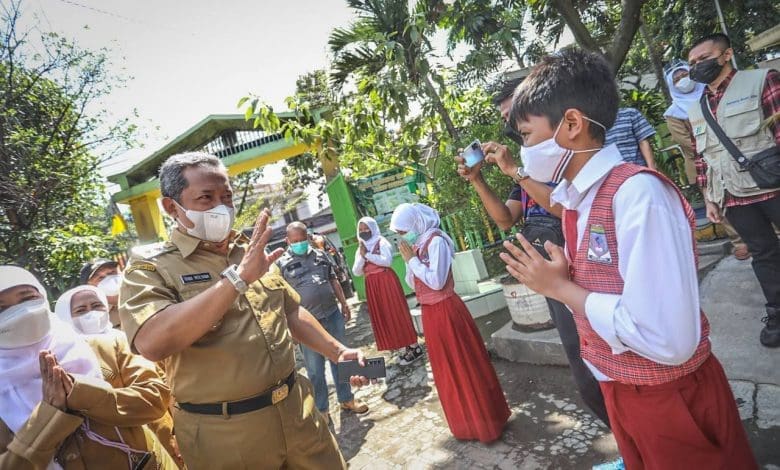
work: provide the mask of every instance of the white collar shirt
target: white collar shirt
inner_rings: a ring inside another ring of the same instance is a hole
[[[616,231],[619,272],[624,281],[623,292],[619,295],[591,292],[586,299],[585,314],[596,333],[608,343],[614,355],[631,351],[652,361],[667,365],[680,365],[692,356],[698,346],[701,330],[698,283],[691,230],[676,190],[652,174],[640,173],[629,178],[616,192],[612,205]],[[586,231],[592,205],[597,192],[612,169],[623,163],[620,153],[613,144],[594,154],[571,182],[564,180],[551,194],[551,202],[578,212],[577,225],[577,247]],[[599,381],[612,380],[587,361],[585,361]]]

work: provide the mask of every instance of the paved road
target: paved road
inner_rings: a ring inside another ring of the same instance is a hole
[[[586,411],[578,397],[567,368],[521,364],[495,359],[494,364],[513,413],[501,440],[490,445],[456,440],[450,435],[439,404],[429,365],[424,360],[402,368],[392,359],[388,364],[388,376],[385,383],[357,391],[357,397],[366,401],[372,409],[362,417],[339,411],[335,396],[331,396],[332,427],[351,469],[421,469],[425,468],[472,469],[589,469],[592,465],[614,459],[618,453],[612,435]],[[764,468],[780,469],[767,464],[780,462],[780,427],[759,428],[751,416],[746,425],[758,458]],[[364,306],[353,309],[356,317],[348,324],[347,333],[349,345],[365,348],[369,357],[377,354]]]

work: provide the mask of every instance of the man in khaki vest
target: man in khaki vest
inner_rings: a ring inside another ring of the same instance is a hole
[[[748,171],[743,171],[705,120],[700,103],[695,103],[688,108],[697,160],[698,181],[705,198],[708,218],[715,223],[721,222],[724,213],[747,245],[752,257],[752,265],[766,299],[766,316],[762,319],[766,324],[760,335],[761,344],[768,347],[780,347],[780,244],[772,224],[780,225],[780,188],[762,189],[758,187]],[[725,133],[747,158],[780,144],[780,125],[774,117],[780,115],[780,75],[777,71],[764,69],[737,71],[731,65],[733,52],[729,38],[723,34],[711,34],[695,42],[688,55],[691,79],[706,84],[705,94],[710,110]]]
[[[168,242],[132,254],[120,291],[120,317],[133,349],[153,361],[164,361],[175,399],[174,416],[176,435],[184,459],[189,469],[272,469],[285,468],[330,469],[347,468],[342,455],[321,414],[315,409],[311,383],[295,372],[293,338],[335,362],[362,358],[362,352],[347,348],[328,334],[311,314],[299,306],[299,297],[280,276],[267,273],[269,267],[282,253],[281,249],[265,254],[265,246],[271,235],[268,210],[260,214],[251,239],[231,229],[234,218],[231,185],[225,168],[217,157],[203,153],[188,153],[171,156],[159,169],[163,209],[178,222]],[[364,377],[351,377],[353,386],[367,383]]]

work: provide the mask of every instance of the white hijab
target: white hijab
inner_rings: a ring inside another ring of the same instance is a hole
[[[381,237],[381,233],[377,223],[372,217],[362,217],[358,222],[357,227],[358,235],[360,232],[360,223],[365,224],[370,230],[371,234],[371,238],[365,241],[358,236],[359,242],[363,244],[367,249],[368,253],[372,252],[380,241]]]
[[[682,70],[690,71],[690,67],[685,62],[681,62],[668,70],[665,75],[666,82],[673,101],[669,108],[664,112],[664,117],[672,117],[684,120],[688,119],[688,110],[691,105],[698,102],[706,86],[705,84],[696,82],[695,86],[692,91],[688,93],[684,93],[675,87],[673,81],[673,76],[675,71]]]
[[[72,298],[76,293],[84,291],[91,291],[95,293],[100,301],[106,308],[106,315],[108,315],[109,306],[106,295],[98,288],[92,285],[84,284],[71,289],[62,294],[58,299],[55,305],[55,313],[60,320],[71,325],[76,332],[83,336],[88,337],[105,336],[113,338],[119,335],[124,336],[124,333],[113,328],[110,322],[108,322],[106,328],[98,334],[88,334],[81,331],[73,322],[71,304]]]
[[[42,383],[38,355],[41,350],[51,350],[60,365],[68,372],[103,379],[97,358],[85,340],[78,336],[70,325],[51,315],[51,328],[49,333],[39,342],[30,346],[10,349],[0,349],[0,419],[16,434],[29,418],[34,408],[42,399]],[[0,266],[0,292],[19,285],[29,285],[35,287],[46,299],[46,291],[34,276],[24,269],[13,266]]]
[[[394,211],[391,218],[390,229],[394,231],[414,232],[419,234],[414,246],[420,249],[436,233],[440,234],[450,247],[451,253],[455,253],[455,245],[451,238],[439,228],[440,224],[440,219],[437,211],[429,206],[418,203],[402,203]]]

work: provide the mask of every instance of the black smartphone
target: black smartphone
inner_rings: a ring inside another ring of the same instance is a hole
[[[376,379],[386,377],[386,372],[385,361],[383,357],[377,357],[375,358],[365,358],[365,367],[361,367],[357,360],[338,362],[337,366],[338,370],[338,381],[341,383],[349,382],[351,376],[363,376],[369,379]]]

